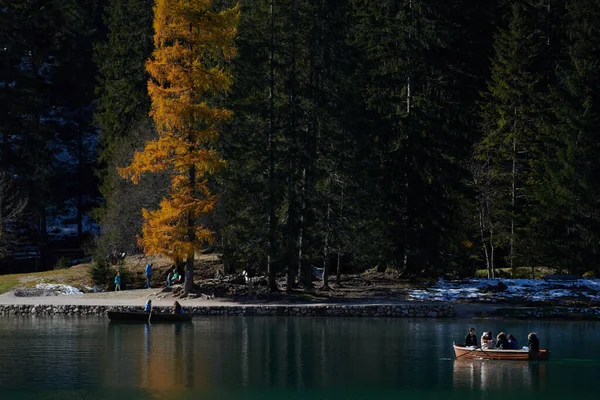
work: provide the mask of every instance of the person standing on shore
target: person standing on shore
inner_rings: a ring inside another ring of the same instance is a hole
[[[465,340],[465,346],[471,346],[478,347],[478,345],[475,328],[471,327],[468,334],[466,335]]]
[[[115,289],[115,291],[120,291],[121,289],[121,279],[120,274],[118,271],[114,279]]]
[[[152,263],[148,263],[145,268],[146,280],[147,278],[146,288],[150,289],[151,287],[152,268]]]

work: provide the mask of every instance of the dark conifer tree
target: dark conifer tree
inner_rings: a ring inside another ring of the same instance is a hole
[[[548,153],[542,160],[547,172],[540,186],[540,198],[547,211],[542,221],[547,228],[544,242],[539,242],[546,254],[545,263],[576,273],[598,270],[597,256],[600,249],[600,217],[598,217],[600,175],[599,148],[600,98],[600,72],[598,68],[600,49],[597,36],[600,32],[600,4],[594,1],[582,0],[565,1],[561,58],[557,69],[558,81],[553,90],[551,113],[552,118],[546,128]]]
[[[523,265],[534,265],[539,262],[539,253],[535,252],[539,216],[544,213],[539,200],[540,183],[545,174],[538,161],[544,157],[545,148],[543,135],[549,91],[552,80],[558,45],[556,32],[550,29],[553,14],[548,14],[548,9],[537,1],[527,2],[509,2],[507,6],[507,26],[499,30],[496,38],[491,80],[488,86],[489,90],[483,103],[484,137],[478,148],[478,158],[486,164],[485,178],[480,182],[488,182],[494,189],[486,200],[487,208],[483,210],[486,229],[482,234],[487,251],[499,247],[504,249],[507,265],[512,268]],[[488,258],[488,268],[493,268],[492,261]]]
[[[6,109],[3,113],[6,124],[2,130],[2,162],[5,168],[19,177],[19,188],[30,198],[27,215],[31,217],[29,241],[43,244],[46,240],[50,221],[69,214],[75,208],[77,231],[80,237],[83,229],[83,217],[89,199],[94,198],[95,184],[91,170],[94,131],[91,125],[94,68],[91,63],[91,48],[99,27],[98,14],[103,1],[82,1],[44,2],[28,0],[4,5],[1,9],[6,40],[3,52]]]
[[[148,116],[150,101],[147,90],[148,77],[145,71],[145,64],[153,49],[153,0],[110,0],[105,8],[104,19],[107,29],[107,35],[96,44],[95,59],[98,68],[97,87],[97,108],[94,117],[100,128],[99,175],[101,181],[100,190],[104,198],[104,205],[95,211],[95,218],[103,225],[103,234],[99,243],[102,254],[117,246],[123,251],[137,251],[136,235],[141,231],[142,219],[141,208],[155,208],[165,192],[167,185],[160,175],[145,177],[138,186],[123,180],[116,174],[116,168],[125,166],[135,151],[141,149],[146,141],[153,139],[157,134]]]
[[[424,269],[434,273],[440,272],[452,245],[457,228],[456,220],[459,209],[459,200],[466,177],[464,161],[470,140],[467,112],[472,108],[476,81],[468,75],[481,66],[475,62],[470,68],[463,57],[473,45],[462,40],[465,20],[456,10],[461,10],[464,2],[387,1],[383,2],[355,1],[356,28],[355,41],[364,54],[361,88],[368,108],[366,116],[370,121],[369,140],[372,144],[371,154],[377,161],[376,193],[380,194],[380,200],[376,203],[385,239],[381,244],[380,252],[388,263],[396,266],[406,273],[417,273]]]

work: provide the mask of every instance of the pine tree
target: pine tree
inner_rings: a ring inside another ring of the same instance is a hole
[[[226,174],[223,240],[227,256],[232,262],[258,269],[266,268],[271,290],[275,290],[275,272],[286,269],[289,289],[296,285],[296,276],[306,288],[312,284],[312,266],[333,257],[333,249],[339,250],[343,227],[338,212],[343,184],[349,194],[353,183],[344,171],[356,143],[347,132],[355,129],[352,118],[356,103],[348,101],[354,86],[349,79],[354,64],[346,41],[349,2],[322,1],[294,1],[288,8],[271,1],[241,3],[242,11],[240,25],[240,56],[235,60],[236,78],[232,96],[235,114],[230,131],[225,138],[228,163]]]
[[[384,262],[397,267],[404,273],[415,274],[425,270],[430,273],[439,273],[452,246],[452,232],[457,231],[456,221],[460,206],[458,200],[464,189],[466,170],[464,161],[469,144],[467,114],[472,104],[461,105],[464,97],[472,99],[474,87],[467,77],[469,70],[462,59],[465,44],[460,42],[464,22],[458,10],[466,9],[465,2],[431,1],[398,1],[372,2],[356,0],[354,4],[356,20],[354,39],[364,55],[361,88],[368,109],[364,116],[369,119],[373,157],[377,160],[375,176],[379,176],[375,192],[381,196],[373,201],[378,209],[379,230],[383,230],[385,239],[381,244],[380,253],[385,255]],[[467,95],[460,92],[459,87],[466,91]]]
[[[30,200],[26,214],[30,227],[29,242],[43,243],[48,239],[48,220],[63,215],[75,205],[78,236],[82,235],[84,214],[88,205],[86,199],[96,198],[94,175],[91,170],[95,132],[91,123],[94,69],[91,63],[91,46],[99,27],[98,15],[103,0],[45,2],[28,0],[0,6],[6,40],[2,48],[4,93],[3,102],[6,106],[2,114],[2,161],[4,168],[19,177],[21,191],[28,194]]]
[[[99,239],[97,252],[103,256],[115,248],[128,253],[138,251],[134,235],[141,230],[143,222],[141,208],[157,208],[160,201],[166,194],[168,186],[163,175],[146,176],[137,186],[120,178],[116,169],[124,166],[123,160],[129,160],[134,152],[142,149],[145,142],[156,139],[156,132],[149,117],[150,103],[147,87],[148,75],[145,70],[145,63],[153,51],[153,1],[109,0],[103,15],[107,31],[106,37],[95,44],[94,58],[98,71],[96,81],[97,107],[94,114],[95,121],[100,127],[99,166],[97,172],[100,179],[100,191],[105,202],[94,211],[94,217],[102,226],[102,233]]]
[[[553,118],[547,129],[548,136],[546,144],[550,154],[543,160],[547,173],[540,187],[540,196],[546,210],[544,222],[547,227],[546,246],[549,264],[566,269],[572,273],[582,273],[599,269],[597,255],[599,251],[600,227],[598,192],[600,165],[598,158],[600,151],[598,143],[598,128],[600,120],[600,74],[597,66],[600,55],[600,47],[596,38],[600,30],[600,6],[597,2],[586,0],[565,1],[564,30],[561,58],[557,69],[558,81],[554,86],[551,113]]]
[[[224,261],[229,271],[241,267],[264,271],[267,275],[270,289],[276,291],[275,274],[278,270],[280,226],[275,213],[281,201],[280,187],[275,180],[275,170],[278,142],[278,127],[274,117],[280,89],[275,87],[275,47],[277,43],[276,29],[280,29],[275,2],[266,0],[257,2],[241,1],[240,6],[238,57],[233,61],[235,77],[230,98],[234,115],[229,127],[224,131],[223,150],[228,161],[225,171],[222,189],[221,226],[221,236]]]
[[[495,39],[495,54],[492,66],[492,74],[487,96],[482,104],[483,116],[487,130],[478,148],[478,158],[484,161],[487,166],[482,182],[488,182],[493,188],[493,195],[485,200],[487,206],[481,219],[488,221],[482,235],[487,251],[491,252],[491,247],[501,247],[507,250],[507,262],[513,271],[520,264],[532,265],[536,262],[534,252],[525,250],[533,247],[532,225],[538,205],[535,184],[539,177],[538,168],[535,163],[543,149],[541,135],[544,117],[543,108],[550,78],[548,57],[544,57],[550,39],[546,35],[545,10],[536,3],[511,2],[508,8],[509,14],[508,26],[500,30]],[[493,268],[488,258],[488,269]]]
[[[121,175],[137,182],[143,173],[150,172],[169,171],[172,177],[169,197],[162,200],[159,211],[143,211],[145,222],[140,243],[146,253],[167,255],[175,260],[186,260],[185,294],[189,291],[193,283],[194,255],[204,243],[213,241],[212,231],[200,222],[214,208],[216,197],[211,191],[209,184],[210,176],[222,169],[224,162],[213,146],[219,134],[219,126],[231,116],[231,112],[218,105],[220,98],[231,86],[231,75],[224,69],[223,62],[235,55],[234,42],[239,15],[237,6],[218,12],[212,11],[212,0],[200,0],[183,4],[175,0],[158,0],[155,6],[155,49],[146,67],[151,76],[148,87],[152,102],[151,114],[159,132],[159,138],[147,144],[144,151],[136,153],[131,165],[120,170]]]
[[[125,137],[148,113],[150,106],[147,90],[147,76],[145,72],[145,63],[152,51],[152,21],[153,17],[151,0],[142,1],[110,0],[104,14],[104,20],[108,30],[106,40],[97,43],[94,56],[98,67],[97,101],[98,107],[95,113],[95,120],[101,127],[101,137],[102,147],[99,160],[109,164],[119,144],[119,139]],[[108,198],[114,184],[114,177],[107,170],[103,175],[103,195]]]

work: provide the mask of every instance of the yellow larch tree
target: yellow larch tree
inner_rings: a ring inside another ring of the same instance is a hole
[[[236,55],[235,41],[240,12],[238,6],[215,12],[212,0],[156,0],[154,8],[155,50],[145,66],[150,76],[148,88],[152,103],[151,114],[159,134],[157,139],[146,144],[144,150],[136,153],[131,164],[119,170],[120,175],[137,183],[143,173],[167,172],[171,178],[169,196],[163,199],[158,210],[143,210],[144,223],[139,243],[147,255],[162,254],[176,260],[186,260],[186,276],[185,293],[189,292],[193,282],[194,254],[204,244],[213,240],[213,232],[201,224],[200,218],[211,212],[216,202],[216,195],[209,190],[208,179],[224,166],[224,161],[215,149],[215,143],[219,134],[219,126],[231,116],[231,111],[219,106],[224,94],[231,88],[231,76],[224,67],[224,63]]]

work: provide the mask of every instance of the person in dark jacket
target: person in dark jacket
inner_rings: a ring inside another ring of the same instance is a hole
[[[500,332],[497,336],[496,347],[498,349],[502,349],[504,350],[509,349],[509,345],[506,334],[504,332]]]
[[[175,301],[174,305],[173,314],[183,314],[184,312],[183,308],[178,301]]]
[[[516,338],[511,334],[509,334],[507,340],[508,338],[509,347],[508,347],[509,349],[518,350],[518,344]]]
[[[536,333],[532,332],[528,334],[528,343],[527,347],[528,347],[530,352],[539,352],[539,340]]]
[[[475,328],[471,327],[468,334],[466,335],[465,340],[465,346],[471,346],[478,347],[476,332]]]

